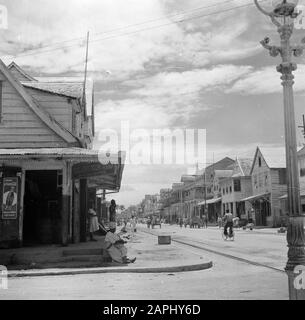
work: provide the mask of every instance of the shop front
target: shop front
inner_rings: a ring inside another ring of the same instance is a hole
[[[44,244],[56,244],[67,245],[72,242],[86,241],[87,235],[87,222],[89,205],[97,209],[96,194],[96,189],[111,190],[118,193],[120,187],[124,165],[124,160],[121,153],[118,154],[119,163],[103,165],[99,161],[97,151],[78,148],[65,148],[61,149],[40,149],[14,150],[4,149],[0,150],[0,200],[2,204],[0,216],[0,248],[28,246],[34,246]]]
[[[253,212],[251,213],[252,219],[253,219],[256,226],[260,226],[265,227],[269,225],[268,220],[272,217],[271,204],[271,196],[270,192],[265,194],[261,194],[253,196],[247,198],[242,200],[242,202],[247,202],[247,201],[251,203]]]

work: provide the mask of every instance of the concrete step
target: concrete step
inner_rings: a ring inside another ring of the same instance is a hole
[[[95,261],[106,262],[111,262],[111,259],[109,255],[108,256],[104,255],[105,256],[99,255],[79,255],[77,256],[71,256],[63,257],[57,262],[73,262],[71,261],[77,262],[75,261],[82,262],[91,262]]]
[[[99,248],[95,249],[89,248],[85,248],[87,249],[68,249],[63,251],[62,254],[64,256],[81,256],[98,255],[104,255],[106,251],[106,250]]]

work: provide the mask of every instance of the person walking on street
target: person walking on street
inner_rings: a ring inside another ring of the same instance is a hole
[[[203,226],[206,230],[207,228],[207,219],[208,221],[207,216],[205,213],[202,218],[203,220]]]
[[[219,229],[223,228],[222,227],[222,220],[221,216],[219,216],[217,221],[218,223]]]
[[[183,219],[181,217],[179,221],[180,227],[181,229],[183,226]]]
[[[131,226],[132,238],[134,237],[134,233],[137,232],[136,225],[137,227],[136,217],[132,216],[131,222]]]

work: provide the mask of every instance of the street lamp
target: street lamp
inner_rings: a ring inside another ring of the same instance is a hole
[[[305,48],[305,37],[302,41],[303,44],[298,46],[292,46],[290,41],[294,28],[294,20],[298,15],[296,12],[297,0],[272,0],[273,11],[269,12],[260,6],[258,0],[254,0],[256,6],[262,13],[270,17],[272,21],[276,26],[281,39],[281,46],[270,46],[270,39],[266,38],[261,42],[262,46],[267,49],[272,57],[281,56],[282,60],[281,64],[277,66],[277,71],[282,74],[282,81],[284,97],[285,138],[286,148],[287,177],[288,193],[288,206],[289,218],[287,234],[288,249],[288,261],[285,269],[287,273],[289,281],[289,296],[291,300],[305,300],[305,290],[297,290],[294,284],[297,275],[294,272],[296,266],[305,266],[305,246],[304,223],[304,216],[301,212],[299,189],[300,191],[297,152],[296,131],[294,105],[293,89],[294,79],[293,73],[297,68],[296,64],[292,62],[292,56],[298,57],[302,55]]]

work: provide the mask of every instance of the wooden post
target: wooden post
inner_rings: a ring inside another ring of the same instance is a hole
[[[86,242],[87,240],[87,214],[88,210],[87,197],[88,199],[87,192],[88,194],[87,187],[87,179],[81,179],[80,182],[80,241],[82,242]]]
[[[23,241],[23,229],[24,211],[24,201],[25,187],[25,183],[26,173],[24,169],[22,169],[20,180],[21,182],[21,187],[20,204],[19,229],[19,240],[22,247]]]
[[[71,183],[70,184],[70,180],[69,169],[67,165],[63,170],[62,194],[62,199],[61,212],[62,212],[61,216],[62,234],[62,244],[63,246],[67,246],[69,241],[69,236],[70,208],[70,195],[69,191]]]

